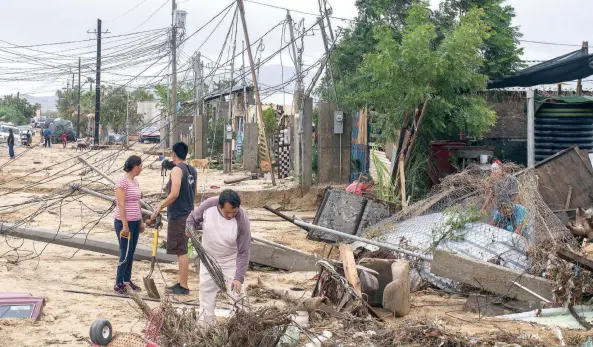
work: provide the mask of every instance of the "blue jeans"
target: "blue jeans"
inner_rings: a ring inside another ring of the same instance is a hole
[[[9,152],[9,154],[10,158],[14,158],[15,154],[14,156],[14,145],[9,144],[8,146]]]
[[[120,233],[123,228],[123,224],[121,220],[115,219],[114,224],[115,229],[119,242],[120,250],[119,263],[122,263],[117,267],[116,280],[116,284],[122,284],[126,282],[130,282],[132,270],[134,254],[135,252],[140,232],[140,221],[128,221],[128,225],[130,234],[130,239],[120,237]],[[128,248],[128,242],[130,242],[129,249]],[[126,256],[126,251],[127,253],[127,259]]]

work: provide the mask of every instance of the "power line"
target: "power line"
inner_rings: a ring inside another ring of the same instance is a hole
[[[144,24],[160,11],[169,1],[170,0],[165,0],[165,2],[155,11],[145,20],[133,29],[131,30],[133,31],[135,30]]]
[[[560,46],[577,47],[582,48],[582,45],[580,44],[569,44],[561,43],[547,42],[541,41],[523,40],[518,40],[521,42],[531,43],[538,44],[549,45]],[[244,0],[246,1],[248,0]]]
[[[91,39],[68,41],[48,43],[28,45],[24,45],[12,47],[0,47],[1,48],[26,48],[46,46],[62,45],[67,44],[86,42],[95,41],[97,40],[95,38],[91,38]],[[102,39],[110,39],[120,37],[131,36],[139,34],[159,31],[168,29],[166,28],[162,28],[158,29],[154,29],[136,32],[124,34],[109,36],[102,37]],[[85,47],[80,47],[83,48]]]
[[[309,15],[316,17],[319,17],[319,14],[312,13],[298,10],[291,9],[274,5],[270,4],[262,3],[257,1],[251,0],[243,0],[246,2],[254,3],[260,5],[269,7],[279,9],[286,11],[288,10],[289,11],[302,14]],[[332,18],[345,21],[349,21],[353,22],[356,20],[347,18],[332,16],[328,17]]]
[[[148,0],[142,0],[141,2],[136,5],[132,8],[121,15],[107,21],[113,21],[118,19],[128,14],[137,8],[141,5],[145,3]]]

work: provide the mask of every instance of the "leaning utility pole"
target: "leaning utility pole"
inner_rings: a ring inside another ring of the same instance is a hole
[[[268,147],[266,135],[264,130],[263,111],[260,98],[258,85],[252,52],[248,32],[245,15],[243,0],[237,0],[240,11],[244,32],[245,40],[248,56],[250,62],[253,81],[253,85],[255,98],[257,109],[259,125],[259,129],[261,146],[264,152],[270,168],[272,184],[276,185],[269,147]]]
[[[294,95],[293,106],[293,113],[297,114],[300,108],[301,103],[301,99],[302,77],[302,72],[297,53],[295,36],[294,35],[294,31],[293,22],[289,11],[287,9],[287,21],[289,26],[289,30],[291,41],[291,46],[293,53],[295,66],[296,76],[296,86]]]
[[[176,50],[177,46],[176,39],[177,33],[175,19],[176,4],[176,0],[172,0],[172,36],[171,38],[172,50],[172,108],[171,117],[169,125],[170,129],[170,140],[172,145],[180,141],[179,134],[179,128],[177,116],[177,102],[178,104],[177,95],[177,61]]]
[[[330,56],[330,50],[327,37],[325,30],[324,22],[323,17],[317,18],[321,29],[321,35],[323,40],[324,46],[326,53],[327,64],[326,77],[326,85],[328,89],[327,93],[330,94],[330,79],[331,81],[331,86],[333,87],[334,91],[335,102],[337,102],[337,96],[335,90],[334,77],[331,65]]]
[[[81,105],[80,101],[81,97],[81,58],[79,58],[78,71],[78,95],[77,100],[78,98],[77,113],[77,128],[76,126],[77,137],[81,138],[80,129],[80,125]]]
[[[325,15],[327,22],[330,36],[332,43],[332,45],[335,41],[335,40],[331,24],[330,15],[330,14],[327,8],[327,0],[320,0],[318,1],[323,1],[323,9],[322,16]]]
[[[97,21],[97,43],[96,74],[96,81],[95,79],[96,86],[95,109],[95,115],[94,124],[95,122],[94,131],[94,144],[99,146],[99,136],[100,114],[100,108],[101,86],[100,82],[101,60],[101,21],[99,18]]]

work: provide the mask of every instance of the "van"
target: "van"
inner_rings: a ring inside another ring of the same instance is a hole
[[[12,129],[15,141],[15,143],[16,147],[21,145],[20,132],[18,128],[12,125],[6,124],[8,123],[2,123],[4,124],[0,124],[0,143],[6,143],[9,135],[9,129]]]

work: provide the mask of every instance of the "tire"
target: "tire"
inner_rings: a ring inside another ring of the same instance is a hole
[[[90,328],[90,338],[92,343],[102,346],[109,344],[111,342],[113,333],[112,327],[109,321],[104,319],[96,319],[92,324]]]

